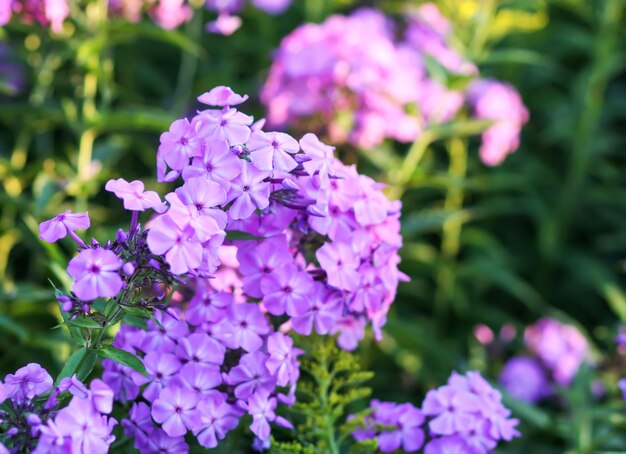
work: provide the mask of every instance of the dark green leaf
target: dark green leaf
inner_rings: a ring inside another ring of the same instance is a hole
[[[147,372],[143,363],[138,357],[126,351],[113,347],[105,347],[97,350],[97,354],[105,358],[110,359],[118,363],[126,366],[136,371],[145,376],[147,376]]]

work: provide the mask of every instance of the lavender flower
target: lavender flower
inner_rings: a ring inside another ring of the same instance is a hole
[[[535,324],[527,327],[524,334],[525,343],[532,353],[536,355],[549,371],[556,383],[562,386],[566,386],[570,384],[587,354],[588,348],[587,342],[583,335],[573,326],[564,324],[554,319],[542,318]]]
[[[72,287],[72,291],[82,300],[86,301],[90,301],[100,297],[113,297],[117,295],[123,286],[123,282],[118,272],[123,263],[112,251],[100,248],[82,250],[78,255],[69,262],[68,269],[68,273],[75,281]]]
[[[506,391],[514,397],[526,402],[535,403],[539,401],[550,394],[550,387],[547,375],[538,361],[530,357],[519,356],[511,359],[505,364],[501,372],[499,380]]]

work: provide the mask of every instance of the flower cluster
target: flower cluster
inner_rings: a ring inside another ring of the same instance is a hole
[[[363,8],[348,16],[333,15],[322,24],[305,24],[283,39],[262,92],[262,99],[268,109],[268,121],[273,125],[295,124],[324,131],[336,143],[348,142],[366,148],[378,145],[387,137],[407,143],[416,140],[425,128],[450,121],[466,103],[473,107],[477,118],[497,121],[485,134],[480,156],[487,165],[496,165],[517,147],[520,128],[527,119],[527,113],[517,93],[508,85],[478,79],[476,67],[450,46],[451,25],[439,12],[435,5],[426,3],[409,15],[404,40],[397,41],[393,25],[381,12]],[[468,91],[461,87],[450,88],[430,74],[432,61],[458,78],[475,79]],[[507,97],[493,99],[503,91]]]
[[[94,379],[88,388],[74,376],[63,378],[57,387],[53,386],[52,377],[39,364],[31,363],[6,376],[4,382],[0,382],[0,404],[4,405],[0,412],[0,452],[30,452],[43,454],[82,453],[105,454],[115,439],[111,432],[118,421],[106,415],[111,414],[113,403],[113,392],[102,380]],[[68,395],[71,399],[65,407],[61,403],[67,401]]]
[[[347,350],[354,349],[363,335],[366,322],[371,321],[378,339],[399,281],[406,277],[397,268],[402,241],[399,231],[400,202],[389,202],[381,191],[382,186],[333,158],[333,148],[322,143],[312,134],[305,135],[299,142],[285,133],[262,131],[253,119],[232,107],[248,98],[236,94],[226,87],[218,87],[199,97],[200,102],[221,108],[201,111],[194,118],[176,120],[162,136],[157,155],[157,173],[160,181],[172,181],[181,177],[185,183],[161,199],[155,191],[146,191],[141,181],[110,180],[104,187],[123,201],[125,209],[133,213],[129,231],[120,230],[115,241],[101,245],[94,239],[89,246],[74,232],[90,226],[88,214],[64,213],[40,225],[41,238],[51,243],[69,235],[79,246],[79,254],[70,261],[67,270],[74,281],[71,294],[59,298],[65,310],[75,315],[90,312],[90,302],[98,298],[114,298],[124,307],[138,294],[142,308],[157,308],[166,294],[158,286],[168,287],[186,277],[209,278],[219,269],[219,252],[229,230],[244,232],[256,239],[236,242],[241,292],[282,323],[287,322],[298,333],[308,335],[314,330],[321,334],[341,332],[338,343]],[[152,209],[157,215],[145,231],[138,222],[139,212]]]
[[[165,29],[174,29],[190,20],[194,13],[193,9],[186,0],[108,0],[108,13],[111,18],[121,17],[131,22],[140,22],[144,10],[157,25]],[[13,15],[18,15],[21,21],[25,23],[37,22],[44,26],[49,26],[54,33],[61,32],[64,21],[68,18],[70,11],[67,0],[0,0],[0,26],[6,25],[11,19]],[[244,4],[244,0],[206,0],[205,6],[208,10],[220,13],[218,19],[206,25],[207,30],[227,35],[233,33],[241,24],[241,19],[233,14],[239,12]],[[254,6],[270,14],[281,14],[290,4],[292,0],[250,0]]]
[[[58,33],[62,30],[63,23],[68,16],[70,11],[67,0],[0,0],[0,26],[6,25],[11,19],[13,15],[19,15],[21,21],[27,23],[37,22],[42,25],[50,28],[53,32]]]
[[[527,327],[524,333],[524,341],[532,356],[518,356],[511,359],[506,363],[501,372],[500,381],[504,388],[513,396],[525,401],[534,403],[552,394],[552,383],[562,386],[568,386],[576,375],[580,366],[587,355],[588,348],[586,339],[574,326],[565,324],[550,318],[542,318],[533,325]]]
[[[401,449],[405,452],[416,452],[423,446],[425,438],[424,431],[422,427],[425,420],[423,412],[410,403],[398,404],[391,402],[383,402],[374,399],[369,405],[373,412],[365,418],[365,428],[359,429],[352,434],[357,441],[376,439],[378,447],[382,452],[393,452]]]
[[[468,100],[475,116],[480,119],[491,120],[495,123],[482,134],[482,144],[479,151],[481,159],[484,163],[491,166],[500,164],[508,154],[513,153],[519,146],[519,138],[522,127],[528,120],[529,116],[528,112],[515,88],[508,84],[493,80],[477,80],[468,87]]]
[[[235,32],[241,25],[241,18],[236,15],[242,10],[245,4],[245,0],[206,0],[206,8],[210,11],[215,11],[218,15],[217,19],[207,24],[207,31],[224,35],[229,35]],[[269,14],[275,15],[283,13],[290,5],[292,0],[250,0],[250,3],[255,7]]]
[[[468,372],[465,376],[453,372],[446,385],[428,392],[422,404],[421,410],[410,404],[397,405],[393,403],[373,401],[371,405],[373,412],[365,419],[365,428],[357,430],[354,435],[357,440],[376,439],[381,452],[392,452],[401,448],[406,452],[417,452],[422,446],[428,437],[423,453],[436,454],[452,452],[478,454],[485,454],[492,451],[502,441],[510,441],[520,435],[515,428],[519,420],[510,418],[510,411],[503,406],[500,393],[495,389],[477,372]]]
[[[109,180],[104,188],[123,201],[124,208],[131,212],[130,228],[118,231],[115,240],[101,244],[93,238],[88,244],[75,232],[91,227],[87,213],[65,212],[40,225],[40,238],[51,243],[68,236],[77,244],[79,251],[66,268],[73,281],[72,292],[58,296],[62,309],[70,314],[70,324],[80,316],[116,324],[125,314],[151,316],[146,329],[123,326],[113,346],[142,359],[148,378],[124,365],[107,359],[103,377],[120,401],[134,401],[131,417],[123,422],[127,434],[135,437],[136,447],[145,452],[161,449],[184,449],[184,434],[192,431],[203,446],[212,447],[247,414],[254,420],[250,427],[261,447],[269,445],[270,423],[291,427],[273,412],[278,403],[293,404],[301,351],[293,347],[289,334],[339,334],[337,342],[344,350],[355,349],[369,321],[379,339],[399,281],[406,277],[397,269],[402,241],[399,231],[400,203],[387,201],[378,183],[333,158],[333,148],[320,142],[312,133],[298,141],[285,133],[262,131],[262,124],[232,107],[247,100],[226,87],[217,87],[198,98],[200,102],[215,108],[200,111],[192,119],[177,119],[161,137],[157,157],[157,178],[167,183],[182,179],[182,183],[163,198],[139,181]],[[147,229],[142,227],[138,218],[143,211],[153,212]],[[104,315],[96,310],[100,298],[106,299]]]
[[[241,417],[247,414],[252,418],[251,430],[255,435],[259,446],[269,446],[270,422],[290,428],[290,423],[274,413],[278,402],[290,404],[295,401],[295,388],[299,375],[298,357],[303,351],[293,347],[293,340],[281,332],[275,332],[257,304],[236,302],[229,293],[212,291],[193,298],[184,321],[176,310],[157,313],[156,322],[149,322],[147,330],[124,326],[113,344],[141,357],[148,373],[148,379],[113,361],[105,360],[103,378],[114,390],[117,399],[123,402],[134,401],[129,418],[122,421],[126,435],[135,438],[135,447],[142,452],[156,452],[169,446],[177,446],[176,452],[184,452],[187,448],[183,436],[189,431],[195,435],[200,445],[209,448],[216,447],[229,431],[237,426]]]

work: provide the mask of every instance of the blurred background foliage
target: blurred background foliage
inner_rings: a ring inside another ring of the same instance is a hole
[[[507,447],[507,452],[591,452],[598,449],[625,450],[626,414],[622,405],[605,397],[602,407],[591,401],[591,385],[602,376],[609,396],[615,398],[619,366],[613,340],[618,325],[626,321],[626,119],[626,25],[623,0],[441,0],[436,3],[455,26],[455,45],[487,75],[510,82],[519,90],[530,113],[519,150],[498,167],[486,168],[477,157],[478,140],[454,126],[426,144],[419,162],[406,161],[409,146],[389,143],[371,150],[342,149],[342,158],[359,164],[360,170],[389,183],[389,194],[403,197],[403,270],[412,280],[401,286],[389,318],[384,341],[364,344],[365,367],[374,371],[373,394],[382,399],[419,402],[427,388],[442,383],[453,369],[477,368],[494,380],[504,360],[519,348],[519,339],[487,351],[472,333],[479,322],[498,332],[504,326],[519,331],[545,314],[577,325],[592,344],[595,363],[581,372],[574,383],[555,404],[540,408],[510,402],[522,423],[523,438]],[[155,154],[159,135],[177,117],[196,108],[195,96],[220,83],[252,95],[252,110],[258,119],[264,115],[257,95],[280,39],[304,21],[315,21],[365,5],[378,7],[394,15],[419,2],[408,0],[355,1],[297,0],[284,15],[272,17],[248,7],[242,28],[230,37],[207,34],[203,28],[210,13],[199,14],[177,31],[165,31],[147,21],[136,24],[105,19],[98,0],[89,2],[86,13],[56,36],[42,28],[16,25],[0,31],[0,69],[0,99],[0,371],[3,375],[34,359],[53,372],[59,370],[71,347],[63,331],[53,328],[60,318],[49,278],[58,286],[67,280],[63,266],[71,247],[44,244],[37,238],[37,224],[65,209],[90,210],[96,239],[111,236],[123,221],[117,202],[101,190],[107,178],[142,179],[154,187]],[[11,83],[15,74],[23,74],[22,84]]]

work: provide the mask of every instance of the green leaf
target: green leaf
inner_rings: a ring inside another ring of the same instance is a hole
[[[120,306],[124,311],[135,316],[145,318],[150,318],[152,314],[150,311],[144,308],[125,306]]]
[[[79,316],[78,318],[71,320],[66,321],[66,324],[71,325],[77,327],[91,329],[99,329],[104,327],[94,319],[89,317],[83,316]]]
[[[87,353],[86,347],[82,347],[77,350],[69,357],[61,371],[57,377],[55,381],[55,386],[59,384],[61,380],[66,377],[69,377],[76,373],[76,369],[79,364],[83,358]]]
[[[230,230],[225,233],[227,233],[226,240],[230,241],[243,240],[262,240],[263,238],[264,237],[259,237],[245,232],[234,230]]]
[[[110,359],[118,363],[126,366],[134,370],[147,377],[147,372],[143,363],[138,357],[126,351],[113,347],[105,347],[97,350],[98,355],[108,359]]]

